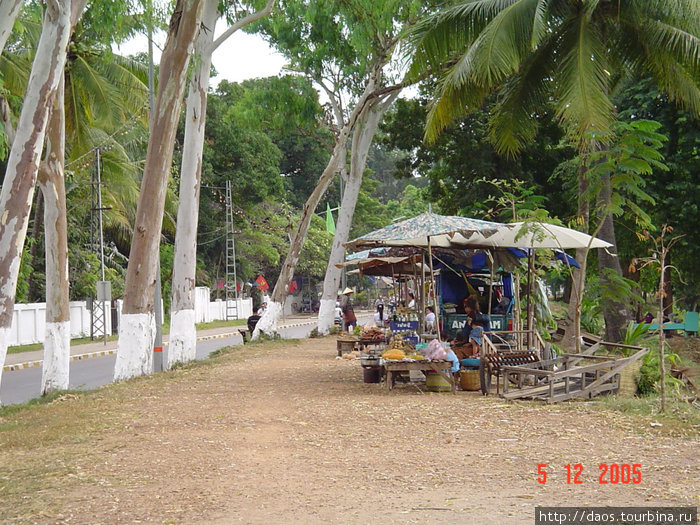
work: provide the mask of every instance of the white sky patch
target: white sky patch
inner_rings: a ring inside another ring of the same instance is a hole
[[[239,31],[230,36],[213,54],[213,65],[219,75],[211,79],[211,86],[215,87],[222,79],[237,82],[253,78],[261,78],[280,75],[287,60],[272,48],[261,36],[249,34]],[[140,35],[120,46],[115,46],[115,52],[124,55],[132,55],[140,52],[147,53],[148,49],[148,41],[146,35]],[[154,63],[159,63],[162,48],[165,42],[165,33],[159,33],[154,36]],[[224,26],[220,22],[217,26],[216,36],[223,32]]]

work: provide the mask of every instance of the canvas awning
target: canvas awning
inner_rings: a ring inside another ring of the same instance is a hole
[[[541,222],[518,222],[504,225],[493,232],[469,232],[463,236],[464,240],[456,238],[455,243],[471,246],[488,247],[507,247],[527,249],[534,248],[553,249],[557,250],[583,248],[610,248],[612,244],[579,231],[569,228]]]
[[[458,241],[464,240],[474,232],[493,233],[504,224],[463,217],[438,215],[431,212],[426,212],[413,218],[392,224],[348,242],[345,246],[355,250],[366,248],[385,246],[446,247],[451,247],[454,239]]]

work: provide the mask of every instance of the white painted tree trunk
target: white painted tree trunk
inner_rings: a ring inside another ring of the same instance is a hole
[[[0,54],[5,47],[6,42],[12,31],[14,23],[20,11],[23,4],[23,0],[2,0],[0,3]]]
[[[187,70],[195,38],[199,30],[204,0],[178,0],[172,15],[167,38],[160,64],[157,96],[154,108],[149,141],[138,205],[126,278],[124,298],[114,375],[114,380],[122,380],[151,372],[154,330],[149,329],[154,323],[154,291],[166,192],[183,95],[187,79]]]
[[[4,364],[7,348],[7,336],[12,320],[17,280],[22,249],[24,244],[49,111],[64,68],[70,31],[70,0],[57,0],[47,3],[41,33],[13,143],[8,159],[0,200],[0,359],[0,370]]]
[[[313,214],[332,179],[340,169],[340,162],[344,157],[344,152],[350,134],[365,108],[372,98],[377,82],[378,72],[370,77],[363,93],[348,120],[337,135],[335,145],[329,161],[316,186],[304,205],[298,226],[290,244],[290,249],[283,264],[266,311],[258,322],[251,338],[256,340],[262,333],[271,336],[276,333],[278,323],[282,313],[282,307],[288,294],[289,284],[293,277],[301,250],[305,241]],[[275,304],[276,308],[270,308],[271,304]]]
[[[67,232],[67,219],[64,170],[65,128],[64,93],[64,82],[62,77],[56,94],[47,130],[47,135],[45,157],[40,166],[38,180],[44,199],[45,254],[46,264],[46,324],[41,394],[45,395],[54,391],[67,389],[69,385],[70,335],[69,278]]]
[[[41,394],[44,395],[57,391],[69,389],[70,337],[70,321],[64,321],[60,322],[46,322],[44,341],[44,352],[42,366],[42,373]]]
[[[202,17],[202,28],[195,44],[195,54],[199,59],[198,67],[190,81],[186,103],[185,133],[182,160],[176,235],[173,265],[171,327],[168,352],[168,368],[179,362],[186,362],[196,359],[196,330],[194,310],[194,290],[196,283],[197,236],[203,147],[205,136],[206,107],[212,55],[216,48],[237,30],[269,14],[274,1],[270,0],[264,8],[243,18],[230,27],[214,42],[214,30],[219,15],[218,0],[205,0]]]
[[[198,58],[198,66],[189,82],[188,93],[186,100],[186,116],[181,171],[173,266],[171,314],[171,330],[168,347],[168,369],[176,363],[184,363],[194,360],[196,356],[196,333],[194,309],[194,297],[197,251],[197,235],[202,159],[205,129],[207,97],[213,48],[214,31],[218,15],[218,0],[205,0],[201,24],[208,29],[200,31],[195,46],[195,54]]]
[[[119,345],[116,358],[114,373],[114,380],[119,381],[142,375],[151,374],[153,366],[153,354],[152,350],[155,339],[155,317],[153,312],[132,314],[124,313],[120,316],[119,337]],[[123,348],[132,349],[141,349],[146,348],[150,351],[123,351]]]
[[[345,249],[344,244],[347,242],[366,164],[367,156],[381,118],[398,94],[397,92],[381,105],[378,100],[374,103],[367,105],[355,128],[352,142],[350,172],[338,216],[333,243],[325,277],[321,303],[325,308],[319,309],[318,326],[319,333],[324,335],[328,334],[334,323],[336,298],[342,270],[335,265],[344,262],[345,256]]]

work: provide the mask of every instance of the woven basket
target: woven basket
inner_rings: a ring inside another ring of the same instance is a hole
[[[480,389],[480,385],[479,370],[460,370],[460,385],[462,390],[469,391],[476,391]]]
[[[621,370],[620,377],[618,395],[628,397],[634,396],[637,392],[637,380],[640,374],[640,370],[642,365],[642,360],[638,360]]]

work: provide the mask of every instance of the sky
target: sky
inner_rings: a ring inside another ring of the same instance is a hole
[[[274,76],[279,74],[286,62],[283,56],[270,47],[259,35],[252,35],[238,30],[224,42],[213,54],[213,65],[219,75],[211,79],[210,84],[213,88],[223,79],[235,82],[240,82],[247,79]],[[120,54],[127,55],[143,52],[147,52],[147,37],[139,36],[114,49]],[[159,62],[161,53],[159,48],[163,47],[166,35],[162,33],[155,36],[154,61]],[[219,28],[216,33],[217,37],[223,30],[222,24],[218,24]]]

